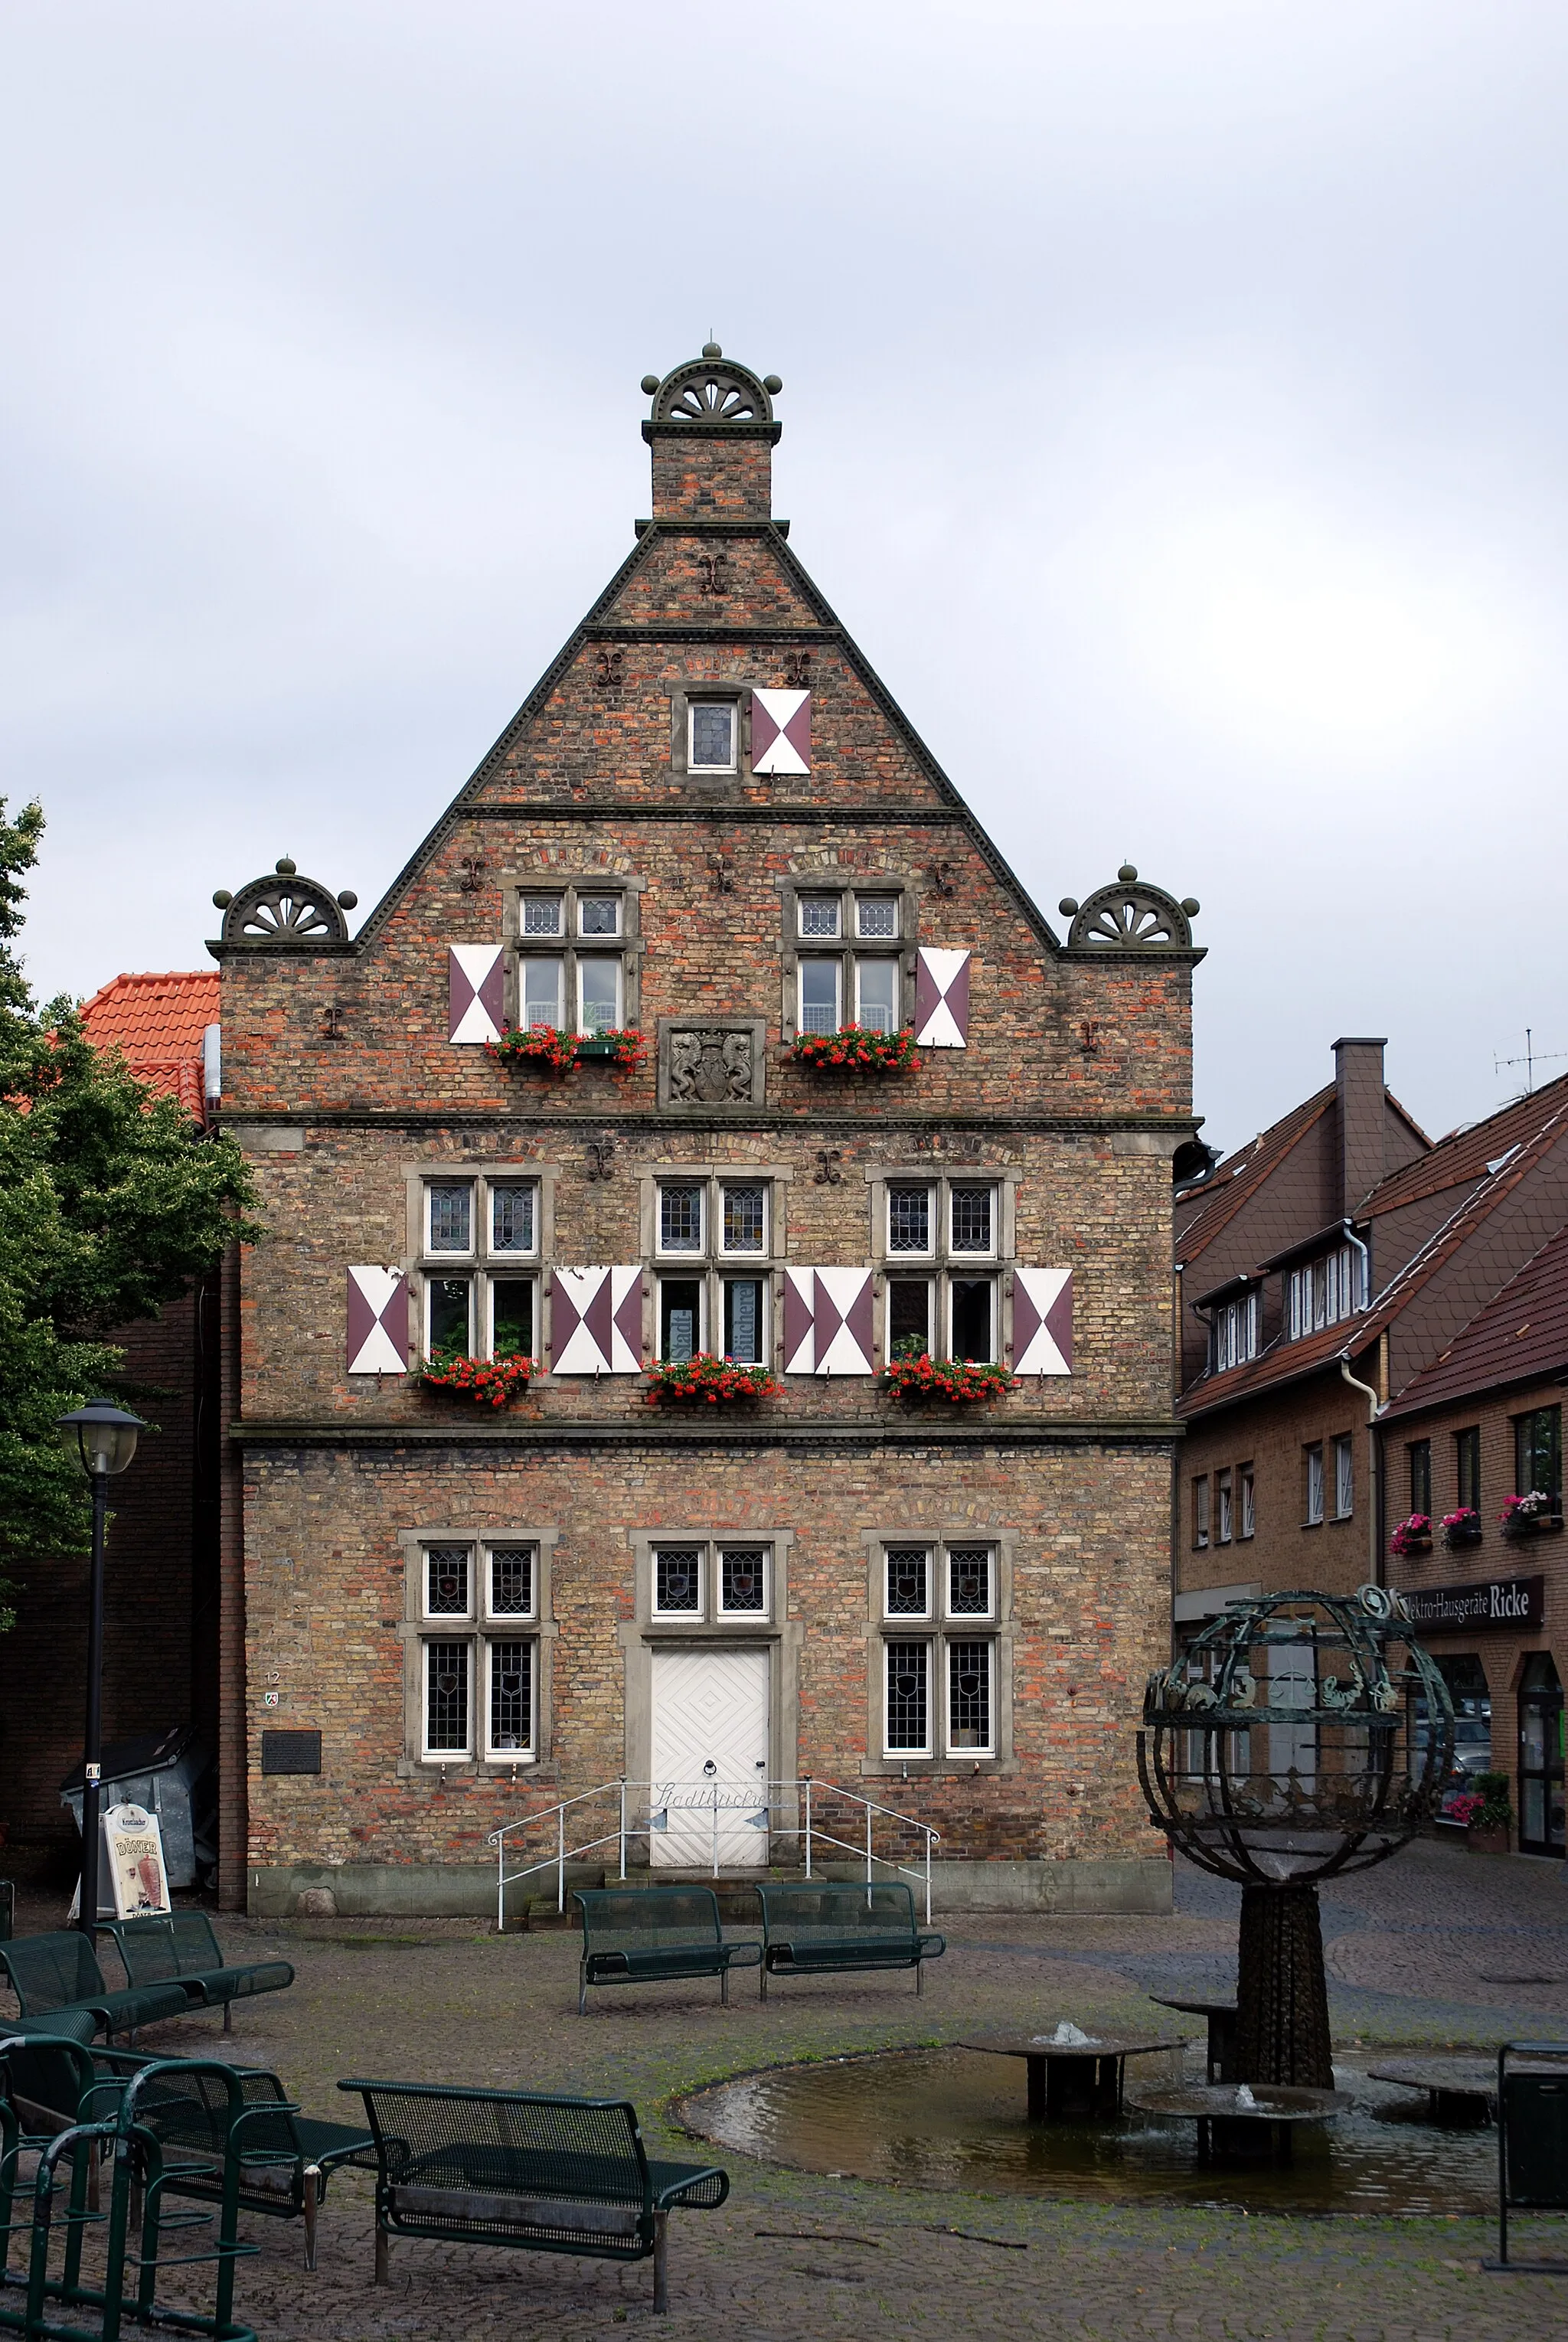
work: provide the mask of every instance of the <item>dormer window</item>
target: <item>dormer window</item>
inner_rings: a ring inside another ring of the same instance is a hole
[[[1211,1323],[1211,1371],[1219,1373],[1256,1357],[1259,1349],[1260,1296],[1254,1288],[1216,1306]]]
[[[1366,1304],[1356,1248],[1347,1244],[1290,1270],[1287,1276],[1289,1336],[1293,1341],[1349,1317]]]

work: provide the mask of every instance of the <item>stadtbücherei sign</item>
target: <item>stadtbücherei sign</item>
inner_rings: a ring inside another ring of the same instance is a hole
[[[1538,1576],[1453,1586],[1400,1589],[1411,1623],[1428,1635],[1466,1630],[1538,1628],[1543,1624],[1543,1576]]]
[[[103,1814],[103,1830],[109,1867],[116,1917],[123,1919],[168,1913],[171,1907],[160,1828],[156,1817],[139,1806],[126,1802],[110,1807]]]

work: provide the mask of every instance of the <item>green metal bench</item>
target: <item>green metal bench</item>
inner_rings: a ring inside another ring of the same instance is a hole
[[[77,1930],[65,1930],[0,1941],[0,1967],[8,1978],[23,2018],[51,2017],[66,2011],[90,2013],[110,2040],[117,2030],[135,2034],[140,2026],[186,2014],[192,2005],[191,1996],[177,1983],[158,1983],[116,1990],[108,1987],[88,1939]]]
[[[236,2076],[243,2107],[231,2129],[215,2133],[205,2102],[192,2107],[184,2087],[144,2085],[139,2120],[178,2155],[165,2179],[165,2192],[201,2201],[223,2202],[225,2156],[232,2147],[239,2165],[237,2201],[241,2207],[265,2217],[304,2219],[305,2267],[315,2269],[317,2216],[332,2171],[351,2162],[374,2170],[375,2144],[365,2127],[302,2117],[276,2075],[261,2068],[224,2068]],[[14,2109],[24,2132],[38,2137],[113,2117],[132,2078],[168,2061],[39,2036],[6,2038],[0,2025],[0,2094]]]
[[[923,1992],[924,1961],[944,1954],[944,1937],[918,1931],[910,1887],[901,1882],[866,1884],[758,1885],[755,1890],[763,1907],[764,1927],[761,1997],[765,2000],[769,1976],[914,1967],[918,1994]]]
[[[583,1912],[584,1947],[580,1967],[579,2015],[585,2013],[588,1987],[620,1982],[670,1981],[718,1975],[723,2003],[728,2006],[730,1968],[761,1964],[762,1949],[754,1941],[724,1942],[716,1897],[711,1888],[684,1886],[666,1888],[578,1890],[575,1895]]]
[[[169,1915],[104,1923],[115,1943],[132,1987],[138,1989],[177,1983],[192,2007],[223,2007],[225,2033],[232,2031],[232,2004],[237,1999],[289,1987],[295,1979],[294,1967],[286,1960],[226,1964],[208,1916],[204,1911],[178,1911]]]
[[[375,2282],[389,2283],[390,2240],[395,2236],[493,2245],[622,2261],[654,2258],[655,2312],[668,2309],[667,2218],[674,2207],[716,2208],[728,2197],[728,2177],[717,2167],[648,2161],[634,2107],[628,2102],[346,2079],[338,2087],[362,2095],[377,2156]]]

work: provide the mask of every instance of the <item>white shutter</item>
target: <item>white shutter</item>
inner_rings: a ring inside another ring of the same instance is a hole
[[[582,1375],[625,1374],[641,1372],[642,1317],[642,1271],[639,1266],[556,1269],[552,1283],[552,1366],[555,1374]]]
[[[829,1376],[873,1373],[874,1366],[872,1269],[837,1266],[785,1270],[785,1371]]]
[[[1014,1373],[1020,1376],[1064,1376],[1072,1373],[1073,1347],[1073,1280],[1071,1269],[1014,1267],[1013,1274]]]

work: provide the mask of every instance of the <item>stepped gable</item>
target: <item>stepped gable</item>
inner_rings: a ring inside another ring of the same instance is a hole
[[[118,1051],[135,1077],[176,1098],[200,1121],[205,1120],[205,1106],[203,1070],[204,1036],[207,1027],[219,1020],[220,977],[216,971],[121,974],[85,1003],[80,1013],[88,1041],[100,1052]]]
[[[1388,1418],[1411,1414],[1479,1392],[1568,1373],[1568,1228],[1560,1230],[1467,1325],[1429,1366],[1415,1376],[1397,1393],[1387,1412]]]

